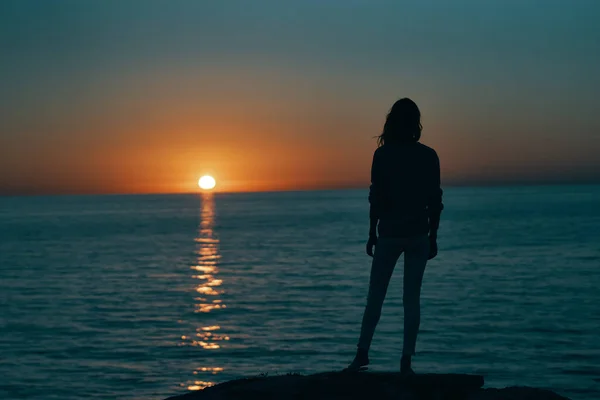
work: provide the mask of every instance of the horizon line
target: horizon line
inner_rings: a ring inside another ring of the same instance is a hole
[[[28,193],[26,192],[4,193],[0,191],[0,197],[48,197],[71,196],[123,196],[128,195],[132,196],[139,195],[199,195],[212,194],[216,195],[272,193],[315,192],[353,190],[368,190],[369,185],[351,185],[351,186],[300,188],[287,188],[259,190],[241,190],[229,191],[211,190],[207,191],[199,189],[195,191],[173,192],[150,191],[146,192],[79,192],[75,191],[71,192],[52,192]],[[600,185],[600,180],[583,180],[581,181],[541,181],[537,182],[517,181],[495,182],[453,182],[441,186],[444,188],[477,188],[510,187],[521,187],[560,186],[589,186]]]

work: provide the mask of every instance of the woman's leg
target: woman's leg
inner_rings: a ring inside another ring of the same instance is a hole
[[[376,326],[380,318],[383,302],[385,298],[389,282],[393,272],[396,263],[402,252],[402,248],[398,240],[390,238],[379,238],[372,263],[367,301],[366,307],[363,315],[361,332],[358,344],[358,348],[364,352],[369,350]]]
[[[410,357],[415,354],[416,342],[420,324],[420,297],[422,280],[429,254],[429,240],[427,236],[422,236],[411,241],[405,248],[404,273],[403,288],[404,326],[403,360],[408,360],[408,368],[410,368]]]

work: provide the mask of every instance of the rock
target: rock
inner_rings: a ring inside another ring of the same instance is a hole
[[[524,387],[513,387],[502,389],[482,389],[485,380],[479,375],[451,374],[420,374],[408,379],[401,379],[398,373],[338,372],[328,372],[308,376],[293,374],[280,376],[247,378],[230,381],[198,391],[170,398],[165,400],[213,400],[280,399],[291,400],[298,399],[321,400],[386,399],[403,400],[525,400],[531,399],[542,400],[568,400],[568,399],[546,390]]]

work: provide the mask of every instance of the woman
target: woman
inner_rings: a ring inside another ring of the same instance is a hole
[[[369,364],[368,353],[375,329],[380,317],[382,306],[393,270],[400,255],[404,253],[403,302],[404,310],[404,340],[400,369],[403,376],[414,374],[411,368],[411,358],[415,353],[415,345],[420,323],[420,294],[422,280],[427,260],[437,256],[437,234],[441,212],[443,208],[439,160],[435,151],[419,142],[422,130],[419,107],[411,100],[404,97],[396,102],[388,114],[382,133],[378,138],[378,147],[374,154],[371,173],[370,201],[370,228],[366,251],[368,255],[373,257],[366,308],[364,312],[356,357],[346,370],[359,370]]]

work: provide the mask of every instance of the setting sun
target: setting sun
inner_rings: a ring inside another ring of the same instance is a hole
[[[216,185],[216,181],[215,180],[212,176],[206,175],[200,178],[198,182],[198,186],[202,189],[205,190],[209,190],[213,189]]]

